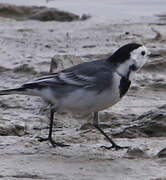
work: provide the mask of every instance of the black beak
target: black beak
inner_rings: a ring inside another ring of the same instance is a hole
[[[150,53],[149,55],[146,55],[150,58],[155,58],[163,56],[161,54],[156,52],[154,52]]]

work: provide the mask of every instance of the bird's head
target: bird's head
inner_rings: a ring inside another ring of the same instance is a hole
[[[132,72],[137,71],[143,67],[143,65],[147,63],[148,61],[148,57],[150,54],[149,50],[144,46],[140,44],[134,43],[129,43],[131,44],[127,44],[118,49],[109,59],[111,63],[112,62],[115,65],[117,73],[118,73],[122,76],[129,77]]]

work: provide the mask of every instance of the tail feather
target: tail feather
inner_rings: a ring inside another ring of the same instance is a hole
[[[0,91],[0,95],[5,95],[18,94],[24,94],[22,93],[26,90],[23,88],[14,88],[16,89],[12,89],[2,90]]]

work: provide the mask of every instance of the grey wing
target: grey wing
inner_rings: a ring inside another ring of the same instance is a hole
[[[35,81],[27,83],[22,86],[26,87],[24,86],[31,88],[38,87],[40,88],[45,86],[49,86],[64,85],[80,87],[84,87],[84,88],[96,86],[95,85],[96,78],[91,76],[91,77],[79,74],[77,74],[73,71],[63,71],[58,73],[57,73],[47,76],[37,79]]]
[[[106,90],[111,87],[113,77],[111,73],[106,71],[107,72],[99,72],[95,74],[92,76],[87,76],[83,74],[79,74],[72,71],[67,71],[69,72],[62,72],[58,73],[38,79],[32,82],[27,83],[22,86],[24,88],[28,88],[30,89],[37,88],[37,89],[49,87],[51,88],[62,87],[62,86],[68,88],[68,87],[85,88],[96,91],[98,93],[102,92],[102,91]]]
[[[80,64],[67,69],[62,71],[61,72],[46,76],[38,79],[33,82],[25,84],[24,86],[31,86],[31,88],[36,87],[41,88],[46,86],[50,86],[54,87],[58,85],[62,85],[68,87],[70,86],[75,87],[87,88],[92,89],[96,91],[101,92],[106,89],[111,87],[110,86],[112,85],[113,73],[113,72],[109,66],[105,61],[99,60],[97,61],[89,62]]]

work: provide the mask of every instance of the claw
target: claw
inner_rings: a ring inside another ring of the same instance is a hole
[[[35,137],[37,138],[39,142],[48,141],[50,142],[53,147],[59,146],[60,147],[66,147],[71,145],[67,145],[59,142],[55,142],[53,139],[48,137],[48,138],[39,137]]]
[[[116,145],[108,146],[110,147],[104,146],[102,146],[100,147],[108,150],[116,148],[115,149],[115,150],[126,149],[131,148],[128,146],[121,146],[114,144]]]
[[[40,142],[47,141],[48,139],[49,138],[45,138],[38,136],[35,138]]]

